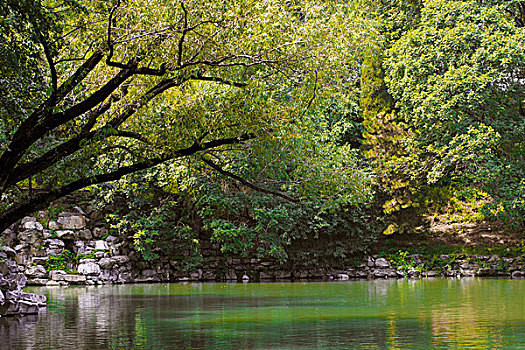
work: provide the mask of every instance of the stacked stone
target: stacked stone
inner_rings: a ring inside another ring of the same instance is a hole
[[[314,267],[280,265],[277,261],[254,258],[241,258],[225,257],[221,252],[219,246],[208,241],[201,241],[200,249],[203,259],[202,263],[192,271],[187,271],[181,262],[169,256],[162,256],[154,262],[144,261],[133,248],[133,237],[118,237],[110,234],[102,221],[103,213],[87,209],[85,213],[81,208],[73,207],[74,212],[60,213],[56,221],[46,221],[47,213],[41,213],[35,217],[25,217],[17,227],[5,231],[2,236],[8,246],[14,247],[14,258],[20,271],[28,278],[27,285],[65,286],[75,284],[91,285],[99,284],[191,281],[241,281],[323,279],[380,278],[451,276],[494,276],[525,277],[525,256],[517,258],[500,258],[496,256],[475,256],[463,259],[457,259],[442,271],[421,271],[418,267],[428,258],[417,254],[407,257],[414,269],[404,265],[402,270],[379,256],[371,256],[361,265],[341,270],[329,271]],[[63,270],[49,270],[49,258],[61,256],[66,249],[73,253],[70,257],[61,261],[68,264]],[[191,252],[177,252],[177,255],[188,256]],[[439,257],[446,261],[450,260],[448,256]]]
[[[471,277],[480,276],[521,278],[525,276],[525,255],[515,258],[501,258],[497,255],[488,256],[478,255],[474,255],[460,259],[457,259],[441,271],[425,270],[421,271],[415,267],[401,269],[388,261],[375,255],[368,257],[366,262],[354,267],[339,271],[331,271],[328,276],[331,279],[342,280],[346,280],[354,278],[365,278],[369,279],[378,278],[399,278],[408,277],[412,278],[427,277]],[[407,257],[413,267],[425,263],[428,258],[420,254],[414,254]],[[442,255],[438,257],[445,261],[449,260],[449,255]]]
[[[23,292],[27,279],[25,275],[19,271],[18,267],[15,261],[11,260],[16,254],[14,250],[8,247],[0,247],[0,316],[34,314],[38,313],[39,307],[46,307],[46,296],[38,295]]]

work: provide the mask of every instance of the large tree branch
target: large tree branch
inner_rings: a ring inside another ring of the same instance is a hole
[[[129,132],[114,130],[127,120],[131,116],[147,104],[155,97],[161,94],[170,88],[182,84],[171,79],[167,79],[161,81],[142,96],[135,102],[129,106],[121,113],[108,122],[105,126],[91,132],[87,126],[93,126],[97,117],[104,113],[110,106],[110,101],[99,106],[90,117],[86,126],[80,134],[59,145],[37,158],[29,162],[20,165],[9,172],[6,187],[23,180],[44,170],[55,164],[59,161],[66,158],[81,149],[83,143],[98,137],[104,138],[110,136],[117,136],[132,137]]]
[[[43,119],[51,113],[55,103],[60,101],[68,94],[93,70],[103,57],[102,52],[97,50],[74,72],[72,76],[59,87],[57,89],[53,99],[51,97],[47,100],[24,121],[20,125],[14,134],[12,140],[0,158],[0,192],[5,188],[5,184],[7,180],[7,173],[14,168],[17,163],[25,153],[30,146],[39,138],[34,135],[35,130],[39,130]]]
[[[216,148],[225,145],[240,143],[250,139],[256,138],[254,134],[244,134],[238,137],[218,139],[210,141],[204,143],[196,142],[189,147],[178,150],[168,155],[145,160],[128,166],[124,166],[110,172],[80,179],[62,187],[50,191],[42,192],[15,206],[0,214],[0,232],[2,232],[12,224],[23,217],[46,207],[53,201],[66,195],[83,188],[92,185],[118,180],[124,176],[132,173],[150,168],[170,160],[192,155],[198,152]]]

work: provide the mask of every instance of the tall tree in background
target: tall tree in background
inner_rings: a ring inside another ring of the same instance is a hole
[[[523,224],[524,179],[525,111],[524,107],[525,91],[525,35],[522,27],[518,27],[519,18],[509,15],[507,6],[490,2],[434,0],[426,2],[421,14],[420,24],[416,28],[408,30],[387,51],[385,65],[387,89],[395,100],[402,121],[408,131],[402,141],[405,154],[396,161],[414,187],[447,187],[471,188],[488,193],[490,197],[485,207],[487,216],[501,218],[517,225]]]

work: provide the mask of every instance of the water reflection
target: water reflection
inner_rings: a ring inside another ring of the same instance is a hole
[[[0,317],[0,349],[232,349],[298,349],[411,349],[431,348],[514,349],[525,347],[525,281],[464,279],[460,280],[431,280],[369,281],[341,283],[197,284],[180,284],[59,288],[31,288],[32,292],[48,294],[48,310],[37,316],[17,319]]]

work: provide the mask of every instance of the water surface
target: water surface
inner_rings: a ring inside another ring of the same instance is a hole
[[[525,280],[457,279],[437,279],[433,280],[386,280],[322,283],[171,284],[131,285],[54,288],[27,288],[32,292],[45,294],[49,297],[48,308],[39,315],[20,318],[0,318],[0,348],[5,349],[238,349],[525,349]]]

